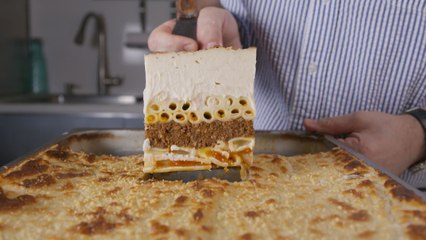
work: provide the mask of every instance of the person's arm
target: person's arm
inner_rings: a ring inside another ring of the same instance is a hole
[[[200,10],[197,22],[197,41],[186,37],[173,35],[172,31],[176,23],[174,19],[166,22],[154,29],[151,33],[148,40],[148,46],[151,51],[156,52],[181,51],[194,51],[200,49],[206,49],[218,46],[231,47],[236,49],[241,47],[240,39],[237,22],[230,12],[220,7],[220,2],[216,0],[209,0],[205,1],[197,1],[198,7]]]
[[[304,125],[307,130],[336,136],[344,134],[348,136],[339,140],[361,153],[371,160],[383,167],[398,175],[400,174],[413,164],[425,157],[426,149],[426,140],[425,133],[420,123],[412,116],[406,114],[400,115],[394,115],[377,112],[359,112],[338,117],[316,120],[305,120]]]

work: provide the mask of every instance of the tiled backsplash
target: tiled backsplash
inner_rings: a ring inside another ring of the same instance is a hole
[[[106,23],[107,37],[107,46],[109,57],[110,75],[124,77],[124,83],[120,86],[111,88],[112,94],[142,94],[144,87],[145,77],[143,61],[143,55],[147,53],[147,49],[127,48],[126,41],[129,33],[137,33],[141,31],[140,27],[139,0],[30,0],[30,35],[44,40],[44,52],[47,62],[50,93],[63,93],[65,84],[70,83],[77,85],[76,93],[96,93],[97,49],[91,45],[91,39],[93,35],[93,23],[89,23],[84,44],[80,46],[75,45],[73,40],[83,17],[86,13],[92,11],[103,15]],[[150,31],[157,25],[170,17],[170,0],[148,0],[146,4],[146,30]]]

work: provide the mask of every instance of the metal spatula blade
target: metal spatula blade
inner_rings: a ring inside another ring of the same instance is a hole
[[[150,174],[148,177],[153,179],[160,180],[174,181],[179,180],[185,182],[207,179],[215,178],[229,181],[230,182],[237,182],[241,181],[240,171],[240,167],[231,167],[226,170],[222,168],[217,168],[209,170],[184,171],[179,172],[159,173]]]

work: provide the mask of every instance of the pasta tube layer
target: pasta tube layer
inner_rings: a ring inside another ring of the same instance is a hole
[[[164,172],[208,169],[216,167],[247,166],[251,164],[253,158],[254,136],[253,121],[256,115],[253,93],[256,58],[256,52],[255,48],[236,50],[221,48],[191,52],[149,54],[145,57],[146,75],[146,87],[144,93],[145,134],[144,151],[145,157],[144,172]]]

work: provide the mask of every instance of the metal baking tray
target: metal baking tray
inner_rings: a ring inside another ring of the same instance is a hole
[[[323,152],[328,151],[335,147],[340,147],[362,161],[384,173],[408,189],[410,189],[426,202],[426,194],[411,186],[392,173],[382,168],[359,153],[353,150],[341,142],[330,136],[321,136],[308,134],[301,132],[256,131],[256,142],[254,152],[256,154],[277,154],[287,156],[293,156],[302,154]],[[59,139],[39,149],[35,153],[40,151],[54,144],[70,147],[73,151],[80,151],[97,155],[102,154],[109,154],[117,156],[123,156],[143,153],[144,130],[139,129],[84,129],[80,130],[75,130],[65,134]],[[34,154],[34,153],[21,157],[1,168],[0,172],[5,168],[25,159]],[[195,172],[186,172],[186,174],[195,174]]]

